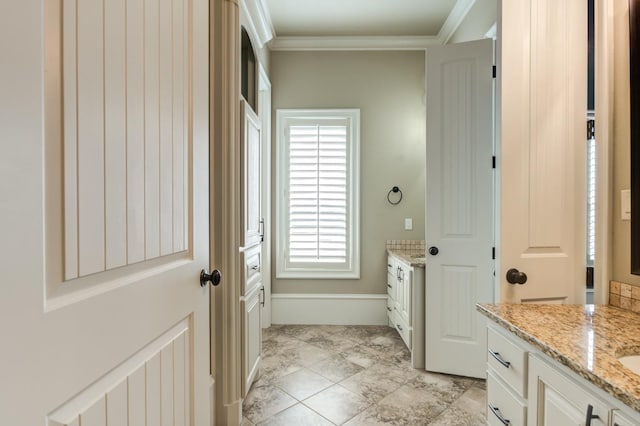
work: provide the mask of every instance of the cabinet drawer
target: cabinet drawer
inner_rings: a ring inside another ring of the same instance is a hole
[[[261,246],[259,245],[244,251],[243,284],[243,290],[242,295],[249,295],[255,287],[259,287],[261,284]]]
[[[488,355],[487,353],[488,364],[498,376],[502,378],[508,385],[512,387],[519,396],[526,397],[527,381],[527,352],[522,348],[503,335],[492,328],[488,328]]]
[[[397,309],[394,309],[393,314],[393,322],[394,326],[400,335],[407,346],[409,350],[412,350],[412,330],[410,326],[403,320]]]
[[[396,279],[395,275],[388,273],[387,276],[387,292],[390,298],[395,300],[396,296]]]
[[[504,424],[517,425],[526,425],[526,405],[519,400],[497,377],[491,369],[489,368],[487,382],[487,423],[492,426],[503,426]]]

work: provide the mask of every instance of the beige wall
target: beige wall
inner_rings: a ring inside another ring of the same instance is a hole
[[[615,23],[614,28],[615,49],[614,56],[614,153],[613,214],[613,274],[612,279],[631,284],[640,285],[640,276],[630,275],[630,221],[621,221],[620,191],[630,187],[630,129],[629,106],[629,73],[628,4],[626,0],[616,0],[614,14]]]
[[[497,22],[497,0],[476,0],[460,25],[447,43],[459,43],[469,41],[477,40],[485,38],[485,35],[492,25]]]
[[[346,293],[359,294],[386,293],[386,266],[385,239],[424,239],[425,174],[426,150],[424,88],[424,52],[355,52],[271,52],[272,104],[274,111],[279,108],[359,108],[361,113],[361,280],[285,280],[272,278],[272,293]],[[395,184],[403,190],[404,198],[398,206],[391,206],[386,199],[387,193]],[[405,231],[403,226],[405,217],[413,217],[413,231]],[[275,184],[276,141],[274,132],[272,158],[274,158],[272,180]],[[275,244],[274,240],[272,265],[275,272]],[[274,203],[272,225],[275,233],[275,207]]]

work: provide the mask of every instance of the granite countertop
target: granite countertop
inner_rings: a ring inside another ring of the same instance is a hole
[[[526,304],[477,304],[477,309],[481,313],[562,364],[637,411],[640,411],[640,376],[623,367],[617,358],[626,355],[640,354],[640,314],[614,307],[601,305],[548,305]]]
[[[424,268],[426,259],[425,258],[425,251],[412,251],[392,249],[387,249],[387,254],[388,254],[397,258],[413,267],[419,267]]]

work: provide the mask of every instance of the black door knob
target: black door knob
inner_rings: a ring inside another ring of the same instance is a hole
[[[433,246],[428,249],[429,254],[434,256],[438,254],[439,253],[439,249],[437,247]]]
[[[200,276],[200,283],[201,287],[206,286],[210,281],[213,286],[217,286],[221,281],[221,272],[217,269],[213,271],[209,274],[207,269],[202,269]]]
[[[527,279],[527,275],[524,273],[514,268],[512,268],[507,271],[506,276],[507,282],[511,284],[519,284],[521,285],[526,283]]]

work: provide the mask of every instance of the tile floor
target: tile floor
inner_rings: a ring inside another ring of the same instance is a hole
[[[243,404],[243,426],[282,425],[308,426],[355,425],[485,425],[486,389],[484,380],[430,373],[412,368],[410,364],[410,354],[394,328],[380,326],[318,326],[286,325],[269,327],[263,331],[263,356],[261,376],[254,384]]]

